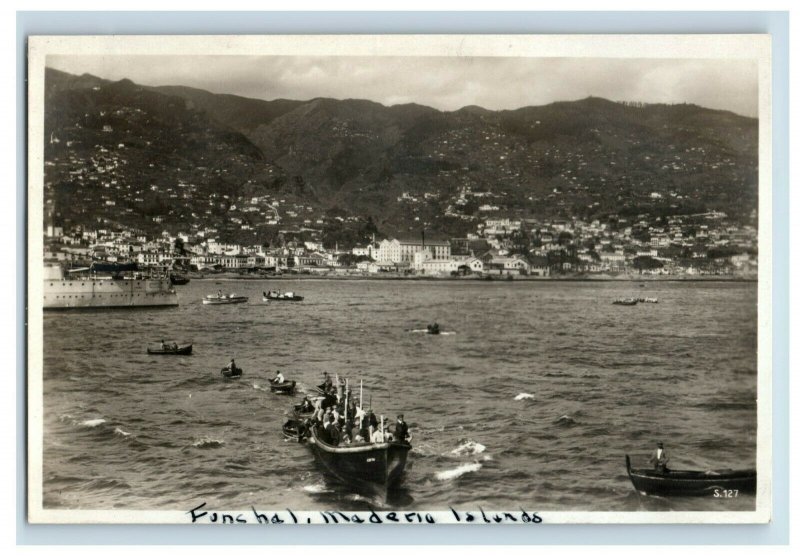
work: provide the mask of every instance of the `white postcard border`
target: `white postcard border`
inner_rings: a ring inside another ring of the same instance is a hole
[[[534,507],[508,509],[511,515],[536,512],[543,522],[568,524],[767,523],[771,520],[773,483],[772,436],[772,79],[770,35],[758,34],[730,35],[312,35],[230,36],[29,36],[28,65],[28,316],[28,518],[31,523],[85,523],[176,524],[192,522],[187,509],[175,511],[64,510],[44,509],[42,492],[43,442],[43,281],[43,233],[44,68],[47,55],[199,55],[372,56],[455,56],[704,59],[755,58],[759,63],[759,220],[757,468],[759,478],[754,511],[686,512],[573,512],[539,511]],[[431,514],[436,523],[460,523],[451,511],[419,511],[419,515]],[[319,518],[321,510],[312,512],[293,511],[301,523],[307,518]],[[287,514],[285,508],[259,508],[256,499],[253,504],[259,512]],[[252,513],[252,509],[219,509],[212,510],[229,514]],[[342,511],[346,516],[359,515],[369,520],[370,512]],[[479,508],[455,508],[459,511],[480,514]],[[480,517],[469,524],[485,524]],[[486,510],[489,515],[499,512]]]

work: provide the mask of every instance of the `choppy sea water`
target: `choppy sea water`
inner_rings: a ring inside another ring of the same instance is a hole
[[[255,282],[196,280],[179,288],[181,306],[172,309],[112,310],[46,313],[44,321],[44,508],[189,510],[202,501],[215,508],[363,509],[377,506],[429,510],[456,508],[629,511],[642,510],[752,510],[754,497],[689,499],[642,497],[635,492],[625,472],[624,454],[643,466],[657,439],[664,441],[673,468],[706,469],[756,467],[756,283],[667,282],[629,283],[595,282],[451,282],[288,280]],[[365,395],[377,413],[393,418],[402,411],[414,436],[405,488],[389,501],[370,500],[326,479],[306,447],[284,440],[280,431],[290,405],[301,400],[271,394],[267,382],[277,369],[309,391],[325,370],[364,384]],[[145,346],[162,338],[194,341],[194,354],[189,357],[147,356]],[[248,305],[202,306],[201,297],[222,290],[251,296]],[[281,288],[306,296],[302,303],[261,303],[261,291]],[[233,356],[245,372],[240,381],[225,381],[218,372]],[[618,307],[610,301],[621,296],[658,297],[660,303]],[[435,320],[447,334],[432,336],[420,332]]]

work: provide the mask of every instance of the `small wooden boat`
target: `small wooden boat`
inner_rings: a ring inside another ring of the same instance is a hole
[[[241,377],[243,373],[242,369],[237,367],[233,369],[227,368],[229,367],[225,367],[221,369],[221,374],[226,378],[230,378],[235,379]]]
[[[383,495],[400,485],[404,477],[404,472],[411,447],[408,443],[395,442],[365,443],[356,443],[338,446],[329,445],[320,438],[317,427],[311,427],[308,442],[317,460],[326,471],[341,481],[356,488]]]
[[[156,347],[147,347],[147,354],[166,355],[191,355],[193,343],[187,343],[185,344],[164,344],[163,348],[159,343]]]
[[[290,419],[283,425],[282,430],[283,434],[286,439],[297,440],[299,439],[299,432],[298,428],[299,424],[297,420]]]
[[[653,469],[631,468],[630,457],[626,454],[626,466],[628,475],[635,489],[642,494],[664,496],[731,496],[723,491],[737,491],[734,495],[755,493],[757,482],[756,470],[730,470],[706,471],[669,470],[665,472]]]
[[[612,302],[612,304],[616,305],[631,306],[636,305],[639,301],[638,299],[630,298],[625,298],[621,299],[617,299]]]
[[[308,431],[307,430],[304,420],[300,419],[291,419],[286,421],[282,428],[282,431],[284,438],[299,442],[303,442],[306,440]]]
[[[284,301],[295,302],[304,300],[303,296],[296,295],[294,292],[287,292],[283,293],[278,291],[272,291],[268,292],[262,292],[262,302],[275,301]]]
[[[292,394],[294,391],[296,383],[295,381],[286,381],[280,384],[270,381],[270,389],[273,393],[280,394]]]
[[[209,295],[205,297],[202,301],[204,305],[216,305],[229,304],[244,303],[248,301],[248,297],[234,294],[226,295],[221,295]]]
[[[189,283],[190,279],[183,276],[179,274],[174,274],[170,274],[170,281],[172,285],[184,285]]]
[[[294,404],[292,410],[292,415],[295,420],[301,420],[312,417],[315,411],[315,405],[317,401],[325,399],[324,396],[316,396],[309,399],[311,406],[307,410],[303,410],[303,404]]]

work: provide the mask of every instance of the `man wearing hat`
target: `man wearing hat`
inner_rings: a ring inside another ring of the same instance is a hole
[[[666,464],[668,463],[669,459],[664,449],[663,443],[659,441],[657,444],[657,448],[653,452],[650,458],[650,463],[654,465],[654,469],[664,473],[668,472]]]
[[[404,419],[404,414],[399,414],[396,421],[394,434],[395,438],[398,442],[407,443],[410,441],[411,437],[409,433],[408,426]]]

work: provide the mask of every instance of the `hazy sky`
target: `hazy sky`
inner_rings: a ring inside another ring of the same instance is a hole
[[[477,105],[490,109],[508,109],[595,96],[616,100],[674,103],[687,102],[756,117],[758,110],[757,61],[753,60],[690,60],[579,58],[405,57],[209,56],[111,56],[48,56],[47,66],[73,73],[88,73],[111,80],[126,78],[145,85],[185,85],[219,93],[228,93],[263,99],[283,98],[304,100],[319,97],[368,99],[387,105],[413,102],[444,110],[456,110],[467,105]]]

